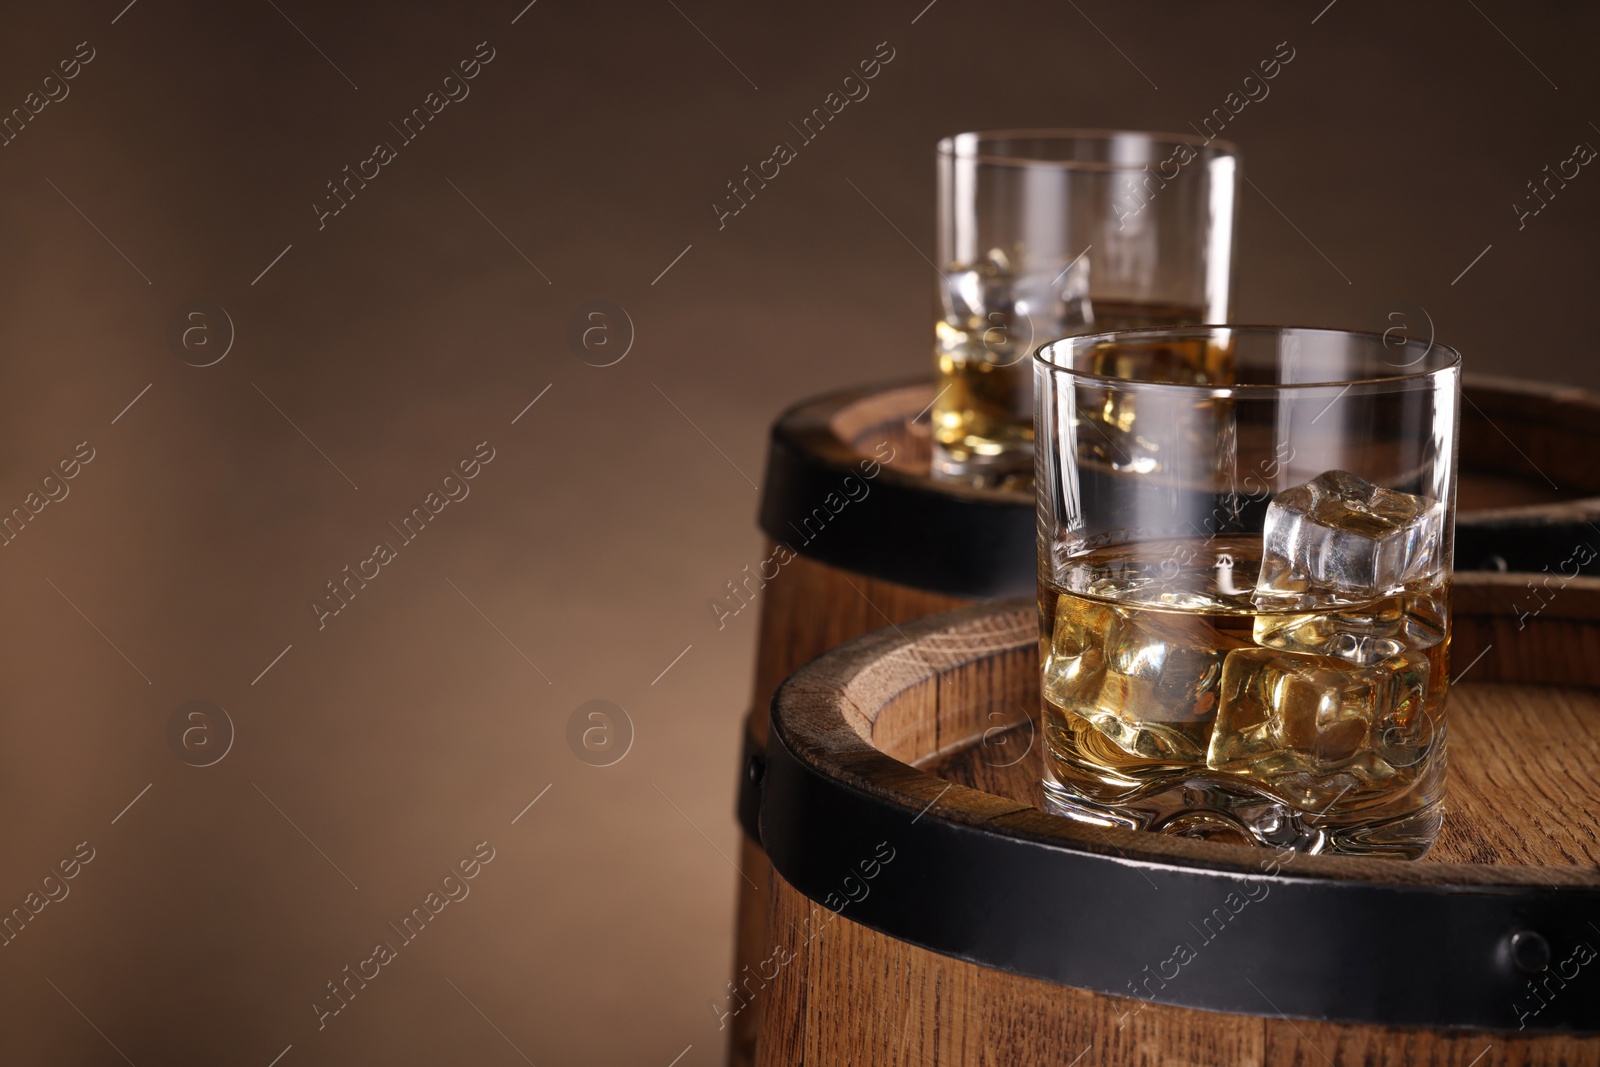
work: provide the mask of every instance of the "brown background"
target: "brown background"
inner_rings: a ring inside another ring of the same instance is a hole
[[[4,619],[0,909],[16,907],[84,839],[97,856],[0,956],[0,1025],[8,1063],[270,1063],[409,1063],[654,1063],[719,1063],[724,1043],[713,1016],[730,958],[737,722],[748,701],[755,612],[716,623],[708,602],[762,554],[754,518],[767,424],[785,403],[834,387],[927,371],[934,139],[962,129],[1049,124],[1186,130],[1286,40],[1297,56],[1226,131],[1245,151],[1237,317],[1372,329],[1431,321],[1475,371],[1600,385],[1590,343],[1600,179],[1586,170],[1520,232],[1511,206],[1530,179],[1600,135],[1592,48],[1600,18],[1576,4],[1126,4],[738,6],[706,0],[591,6],[563,2],[439,5],[210,4],[117,0],[10,11],[0,43],[0,110],[10,110],[85,39],[97,56],[1,155],[0,506],[13,507],[81,440],[96,457],[0,556]],[[497,457],[429,529],[320,632],[308,603],[486,438]],[[472,887],[319,1033],[311,1003],[482,840],[497,850]],[[896,57],[800,157],[719,232],[710,204],[884,40]],[[496,57],[422,135],[319,232],[311,203],[485,39]],[[573,309],[597,297],[625,306],[637,333],[627,359],[606,369],[584,365],[563,340]],[[166,740],[172,711],[189,699],[216,700],[238,728],[227,758],[203,770],[180,762]],[[622,704],[637,737],[614,767],[586,766],[567,745],[568,716],[590,698]],[[194,299],[225,307],[237,340],[220,364],[188,367],[168,343],[168,322]]]

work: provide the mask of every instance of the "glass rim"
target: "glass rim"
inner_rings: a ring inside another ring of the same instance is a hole
[[[1139,139],[1149,144],[1172,147],[1184,145],[1200,150],[1215,149],[1214,158],[1241,158],[1237,145],[1230,141],[1193,135],[1153,131],[1098,128],[1046,127],[966,131],[941,138],[936,144],[936,155],[942,158],[976,162],[995,166],[1026,167],[1107,172],[1138,172],[1151,164],[1147,162],[1137,164],[1106,161],[1045,159],[1004,153],[991,153],[980,150],[985,143],[1001,140],[1027,139],[1065,141],[1108,141],[1118,138]],[[979,151],[962,150],[964,141]]]
[[[1462,356],[1456,348],[1432,340],[1424,341],[1408,338],[1398,346],[1390,343],[1385,334],[1336,328],[1258,324],[1201,324],[1175,327],[1146,327],[1068,336],[1037,346],[1031,357],[1037,364],[1054,372],[1114,387],[1143,387],[1190,390],[1213,396],[1263,394],[1288,391],[1363,386],[1390,386],[1430,379],[1462,367]],[[1377,344],[1385,349],[1423,347],[1423,359],[1436,350],[1443,354],[1443,362],[1430,368],[1387,376],[1285,383],[1198,384],[1155,381],[1090,372],[1059,364],[1051,356],[1059,346],[1071,351],[1117,338],[1133,340],[1191,340],[1211,337],[1220,332],[1283,336],[1311,334],[1330,335]]]

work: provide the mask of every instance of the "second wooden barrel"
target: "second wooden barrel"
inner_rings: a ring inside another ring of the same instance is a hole
[[[1078,823],[1039,811],[1037,621],[1031,601],[982,606],[879,631],[832,652],[795,674],[776,696],[759,826],[774,866],[768,951],[738,999],[766,1003],[756,1061],[763,1065],[1073,1064],[1120,1065],[1468,1065],[1600,1063],[1600,580],[1576,578],[1535,617],[1513,606],[1521,583],[1509,576],[1467,575],[1456,585],[1454,659],[1460,680],[1449,697],[1450,773],[1445,829],[1430,859],[1419,862],[1278,852]]]
[[[930,383],[918,382],[843,391],[800,403],[780,416],[772,430],[759,520],[768,541],[763,560],[728,599],[759,603],[760,620],[755,682],[740,773],[741,869],[734,975],[736,983],[766,957],[767,860],[758,841],[756,789],[767,739],[767,707],[781,680],[823,652],[863,633],[974,602],[1035,592],[1033,496],[974,489],[929,479],[929,413],[935,393]],[[1577,571],[1600,572],[1600,473],[1600,399],[1570,388],[1486,380],[1468,381],[1464,403],[1456,566],[1532,572],[1518,583],[1521,610],[1536,611]],[[731,1061],[738,1067],[752,1063],[761,1003],[728,1019]]]

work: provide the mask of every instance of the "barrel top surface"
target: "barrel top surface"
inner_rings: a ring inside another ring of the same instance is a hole
[[[922,380],[842,390],[798,403],[782,414],[772,428],[759,525],[770,538],[821,562],[885,580],[969,599],[1024,595],[1033,588],[1034,503],[1032,493],[971,487],[930,477],[933,384]],[[1469,376],[1462,390],[1456,553],[1459,569],[1557,570],[1583,543],[1600,541],[1591,524],[1600,521],[1600,397],[1576,388]],[[1592,558],[1584,570],[1600,574],[1600,563]]]
[[[820,562],[901,585],[969,599],[1020,595],[1034,587],[1034,499],[1030,493],[980,489],[929,477],[931,449],[928,419],[935,393],[927,382],[850,389],[802,402],[783,413],[772,428],[760,510],[760,527],[771,539]]]
[[[1579,439],[1600,447],[1600,395],[1573,386],[1467,374],[1464,379],[1463,423],[1486,431],[1486,436],[1464,434],[1458,508],[1468,521],[1492,520],[1569,507],[1579,500],[1593,503],[1584,513],[1600,515],[1600,456],[1587,449],[1559,448],[1559,441],[1518,441],[1506,434],[1542,433],[1551,438]],[[896,456],[886,466],[893,479],[926,484],[933,492],[995,504],[1033,508],[1032,493],[998,489],[982,489],[930,479],[931,437],[928,415],[936,392],[929,380],[914,380],[837,391],[795,404],[781,415],[774,430],[844,468],[870,456],[877,445],[888,442]],[[1541,445],[1547,447],[1536,462],[1528,451]]]
[[[1435,846],[1421,864],[1569,868],[1600,886],[1600,832],[1592,816],[1600,807],[1600,694],[1585,688],[1465,682],[1450,695],[1450,760],[1446,802],[1449,816]],[[1036,728],[1028,721],[934,754],[915,766],[936,777],[1043,809],[1042,762]],[[1444,876],[1463,883],[1474,879],[1454,871]],[[1552,793],[1562,798],[1560,806],[1551,804]],[[1506,818],[1508,810],[1524,817]]]
[[[1600,579],[1570,578],[1539,612],[1526,575],[1458,575],[1453,600],[1457,629],[1472,618],[1492,623],[1504,636],[1482,648],[1453,650],[1455,682],[1449,696],[1450,766],[1445,827],[1433,852],[1422,862],[1336,856],[1304,856],[1294,862],[1298,876],[1467,885],[1600,885],[1600,658],[1573,656],[1576,685],[1500,680],[1522,672],[1534,678],[1550,677],[1518,657],[1556,624],[1577,620],[1600,637]],[[774,707],[796,752],[857,784],[914,809],[939,796],[928,816],[986,825],[992,832],[1042,838],[1070,848],[1114,849],[1124,858],[1256,870],[1262,850],[1121,829],[1093,827],[1046,813],[1039,784],[1043,767],[1035,719],[1038,690],[977,716],[984,726],[965,736],[941,733],[931,725],[896,757],[879,750],[868,702],[888,703],[906,687],[955,665],[1009,652],[1036,653],[1038,615],[1032,602],[1005,601],[911,623],[858,640],[818,661],[787,683]]]
[[[1550,872],[1505,871],[1510,881],[1559,876],[1565,885],[1577,878],[1600,886],[1600,663],[1591,665],[1593,686],[1474,680],[1474,675],[1504,675],[1504,664],[1495,660],[1491,645],[1475,663],[1456,656],[1448,707],[1449,751],[1445,824],[1435,847],[1423,861],[1425,877],[1437,864],[1558,869]],[[942,748],[915,765],[936,777],[1043,809],[1041,740],[1032,719]],[[1459,587],[1456,612],[1480,611],[1521,599],[1524,609],[1536,604],[1523,577],[1473,575]],[[1600,580],[1586,579],[1563,604],[1553,603],[1551,620],[1600,611]],[[1471,882],[1486,872],[1455,870],[1436,872],[1450,881]],[[1398,861],[1374,860],[1384,867],[1406,866]],[[1315,861],[1305,871],[1318,873]]]
[[[1255,916],[1207,947],[1195,981],[1156,999],[1211,1010],[1264,1014],[1254,982],[1278,984],[1279,1011],[1291,1016],[1399,1025],[1514,1028],[1526,1006],[1516,938],[1533,938],[1566,961],[1600,940],[1600,579],[1571,578],[1534,601],[1525,575],[1459,575],[1454,592],[1453,685],[1449,703],[1450,769],[1445,827],[1432,856],[1425,861],[1290,853],[1079,823],[1039,809],[1037,614],[1030,601],[980,605],[869,634],[829,653],[792,676],[775,697],[759,802],[761,839],[778,873],[801,893],[896,938],[973,962],[1082,988],[1117,994],[1128,975],[1170,953],[1221,902]],[[1600,1033],[1600,967],[1575,982],[1585,987],[1538,1017],[1535,1027]],[[885,855],[893,856],[898,887],[866,885]]]
[[[933,482],[930,477],[931,439],[929,416],[935,396],[932,382],[920,379],[837,391],[800,402],[786,410],[778,419],[773,432],[846,469],[875,454],[883,444],[892,449],[894,458],[885,463],[887,479],[925,485],[927,489],[961,499],[1033,509],[1032,493],[975,488],[952,482]]]

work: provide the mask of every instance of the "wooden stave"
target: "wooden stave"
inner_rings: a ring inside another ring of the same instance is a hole
[[[1470,1030],[1443,1032],[1385,1027],[1356,1027],[1266,1016],[1241,1016],[1176,1008],[1120,996],[1109,996],[991,971],[896,940],[821,907],[774,874],[771,893],[772,939],[758,979],[741,1011],[762,1008],[758,1067],[871,1063],[878,1067],[920,1067],[924,1064],[1093,1065],[1100,1067],[1301,1067],[1323,1063],[1339,1067],[1573,1067],[1600,1064],[1600,1039],[1563,1034],[1511,1034]]]
[[[745,877],[738,879],[733,971],[735,980],[756,968],[771,948],[765,937],[771,867],[759,843],[757,783],[763,770],[768,730],[768,705],[781,682],[801,666],[833,647],[878,628],[965,606],[971,601],[841,570],[798,554],[762,591],[754,702],[744,721],[744,748],[741,759],[736,811],[742,830],[740,866]],[[765,1001],[758,1001],[751,1010],[734,1015],[728,1034],[729,1062],[734,1067],[748,1067],[755,1062],[757,1038]],[[831,606],[824,617],[819,615],[818,606]]]
[[[917,816],[932,825],[996,834],[1023,843],[1067,848],[1104,858],[1103,872],[1134,863],[1159,880],[1163,870],[1192,875],[1202,862],[1219,880],[1258,870],[1263,851],[1125,831],[1090,831],[1017,803],[948,784],[878,752],[863,742],[850,751],[831,748],[819,756],[813,737],[791,731],[796,700],[839,699],[862,687],[856,668],[897,653],[905,660],[906,637],[884,630],[836,650],[796,674],[775,697],[775,725],[769,744],[762,813],[763,840],[778,872],[773,892],[782,885],[819,900],[838,888],[839,872],[881,826],[903,826]],[[1379,1012],[1359,1015],[1351,1025],[1515,1027],[1512,1005],[1522,978],[1506,959],[1493,958],[1491,981],[1484,978],[1483,952],[1519,926],[1510,917],[1548,937],[1563,958],[1600,900],[1600,870],[1575,868],[1484,868],[1474,864],[1405,863],[1345,857],[1295,857],[1292,879],[1268,879],[1268,884],[1291,896],[1280,882],[1307,890],[1367,894],[1370,917],[1389,918],[1406,900],[1423,922],[1442,905],[1435,940],[1462,945],[1461,958],[1428,987],[1457,999],[1412,1010],[1390,995]],[[831,852],[810,846],[813,856],[797,857],[793,845],[808,833],[773,812],[809,802],[814,813],[828,811],[814,800],[798,802],[794,743],[815,768],[818,758],[834,761],[827,772],[847,781],[866,803],[802,823],[830,827]],[[1546,613],[1528,624],[1537,636],[1555,636],[1596,663],[1600,621],[1600,580],[1583,580]],[[1016,604],[1007,614],[985,605],[903,627],[926,661],[939,662],[938,641],[928,644],[923,638],[956,620],[981,620],[992,627],[1002,614],[1017,656],[1037,649],[1032,604]],[[1459,631],[1468,652],[1515,617],[1504,605],[1507,577],[1484,575],[1463,580],[1466,626]],[[906,922],[884,920],[868,905],[854,910],[852,921],[944,955],[974,958],[939,936],[909,936]],[[1568,990],[1562,1010],[1534,1019],[1537,1029],[1574,1028],[1600,1033],[1600,1007],[1584,1008],[1585,990]],[[1496,658],[1480,666],[1486,678],[1546,674],[1538,664]],[[1113,954],[1128,942],[1124,936],[1105,945],[1108,975],[1130,970]],[[1298,1010],[1293,991],[1278,995],[1278,1009],[1290,1016],[1321,1016],[1327,1012]],[[919,870],[909,876],[921,886],[938,883],[938,870]],[[853,735],[839,717],[832,722],[830,744]],[[871,804],[892,808],[889,820],[872,823],[867,813]],[[1580,972],[1590,1001],[1600,988],[1600,976]],[[1431,974],[1448,952],[1435,949],[1425,956]],[[1271,930],[1269,909],[1260,909],[1253,928]],[[1186,1007],[1218,1010],[1216,998]],[[1588,635],[1582,646],[1569,641],[1577,628]],[[1049,977],[1023,968],[1020,973],[1031,981]],[[1020,941],[1030,928],[1024,923],[1011,932]],[[1129,895],[1143,888],[1125,876]],[[938,806],[921,817],[918,809],[936,801]],[[992,968],[1006,963],[985,957]],[[1586,682],[1600,677],[1592,667]]]

